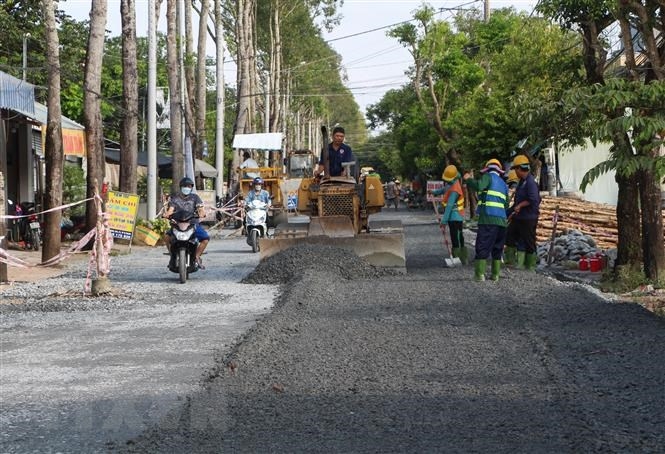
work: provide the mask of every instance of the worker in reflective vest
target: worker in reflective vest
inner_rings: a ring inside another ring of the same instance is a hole
[[[445,186],[439,189],[430,190],[431,194],[437,196],[443,194],[442,205],[444,209],[440,221],[442,225],[447,225],[450,232],[452,247],[452,256],[460,258],[460,261],[464,264],[468,264],[468,253],[464,244],[463,227],[465,213],[464,208],[465,203],[464,194],[460,181],[461,177],[455,165],[448,165],[444,170],[442,176]]]
[[[491,278],[494,282],[499,280],[507,223],[506,210],[509,205],[507,186],[502,177],[504,171],[500,162],[496,159],[490,159],[481,171],[482,175],[480,179],[473,179],[471,173],[465,173],[463,178],[468,187],[476,191],[479,195],[478,212],[479,216],[475,252],[474,276],[477,281],[484,281],[487,265],[487,261],[491,256]]]

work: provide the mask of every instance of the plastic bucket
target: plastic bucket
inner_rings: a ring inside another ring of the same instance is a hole
[[[589,259],[585,257],[582,257],[579,261],[579,270],[582,271],[588,271],[590,266]]]
[[[598,257],[594,257],[589,259],[589,268],[591,272],[598,272],[602,270],[602,259]]]

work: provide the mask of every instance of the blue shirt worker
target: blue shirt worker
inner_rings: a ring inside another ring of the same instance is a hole
[[[539,208],[541,201],[539,188],[531,172],[530,159],[524,155],[517,155],[514,160],[511,169],[515,171],[519,179],[515,193],[513,205],[508,210],[508,226],[506,234],[506,264],[516,264],[519,269],[535,270],[537,263],[536,231],[539,215]]]
[[[194,182],[190,178],[186,177],[181,179],[179,183],[180,193],[173,195],[169,198],[168,207],[163,217],[168,218],[177,211],[184,211],[195,214],[199,218],[205,217],[205,210],[203,201],[197,194],[193,192]],[[210,239],[209,235],[197,219],[195,226],[195,233],[196,237],[199,242],[196,252],[196,261],[197,265],[200,269],[204,269],[201,257]],[[171,239],[171,230],[166,233],[169,237],[166,242],[167,248],[170,253]],[[175,259],[172,255],[169,265],[169,269],[175,268]]]
[[[344,143],[345,136],[345,132],[344,128],[340,126],[336,126],[332,132],[332,142],[328,144],[327,150],[329,175],[326,177],[347,176],[352,176],[346,174],[342,163],[351,162],[356,161],[351,148],[351,147]],[[319,176],[322,173],[324,173],[326,163],[324,154],[322,155],[318,163],[317,169],[315,171],[315,176]]]
[[[491,269],[491,277],[494,282],[499,280],[507,226],[508,188],[502,177],[504,171],[500,162],[496,159],[490,159],[481,171],[482,175],[478,180],[473,179],[471,173],[466,173],[463,178],[468,187],[474,190],[479,194],[478,210],[478,229],[476,241],[474,269],[474,276],[477,281],[484,281],[488,258],[492,258]]]
[[[255,200],[259,200],[266,203],[268,209],[271,205],[270,193],[266,190],[262,189],[264,182],[262,178],[258,177],[253,179],[253,190],[249,191],[249,192],[246,198],[246,202],[249,203]]]

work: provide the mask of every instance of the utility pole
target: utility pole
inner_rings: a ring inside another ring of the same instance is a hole
[[[490,18],[490,0],[484,0],[484,20],[486,23],[489,22]]]
[[[27,38],[31,37],[30,33],[25,33],[23,36],[23,62],[22,71],[23,81],[27,81]]]
[[[148,77],[147,104],[147,143],[148,163],[147,186],[147,211],[146,215],[147,219],[151,219],[155,218],[157,211],[156,207],[157,181],[157,154],[156,131],[156,79],[157,73],[156,69],[157,57],[156,34],[156,7],[155,0],[148,0]]]
[[[218,173],[215,182],[215,189],[217,198],[223,198],[224,194],[224,132],[225,110],[224,60],[224,32],[222,20],[222,7],[221,0],[216,0],[215,5],[216,53],[216,94],[216,107],[217,111],[216,116],[216,138],[215,147],[216,153],[215,160],[216,168]]]

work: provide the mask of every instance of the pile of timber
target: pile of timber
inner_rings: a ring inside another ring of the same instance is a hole
[[[554,197],[546,195],[542,197],[537,233],[537,240],[539,244],[551,240],[555,208],[559,206],[557,229],[558,234],[566,230],[576,230],[592,237],[600,249],[611,249],[616,248],[618,239],[617,230],[616,207],[611,205],[596,203],[570,197]],[[665,211],[663,211],[663,222],[665,226]]]

